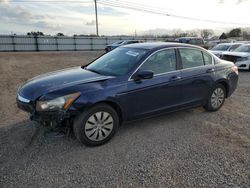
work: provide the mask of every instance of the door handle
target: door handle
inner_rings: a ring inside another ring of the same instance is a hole
[[[174,76],[170,78],[170,81],[176,81],[181,79],[181,76]]]
[[[210,73],[215,72],[215,69],[213,68],[209,69],[207,69],[206,73]]]

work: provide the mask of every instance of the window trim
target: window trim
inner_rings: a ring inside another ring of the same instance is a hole
[[[187,47],[183,46],[181,47],[167,47],[157,50],[151,54],[137,67],[133,73],[129,76],[128,81],[133,81],[135,80],[131,79],[132,77],[140,68],[150,57],[156,53],[164,50],[173,49],[175,50],[176,58],[176,70],[164,73],[162,73],[154,75],[154,77],[156,76],[160,76],[166,74],[181,71],[179,70],[185,70],[192,69],[199,67],[199,68],[201,67],[215,65],[215,61],[213,55],[210,54],[203,49],[198,47]],[[184,69],[183,66],[182,61],[180,56],[180,52],[179,49],[184,49],[182,48],[186,49],[184,48],[190,49],[199,50],[203,53],[205,53],[210,56],[211,56],[212,60],[212,64],[205,65],[205,62],[204,60],[204,65],[199,66],[195,67],[187,68]]]
[[[212,65],[213,64],[213,57],[207,53],[206,54],[203,50],[202,52],[203,60],[204,61],[204,65]],[[211,62],[211,64],[206,64],[204,54],[208,55],[211,59],[212,64]]]
[[[174,50],[176,58],[176,70],[163,73],[155,74],[153,77],[162,75],[173,72],[179,71],[179,67],[180,68],[178,64],[179,64],[179,60],[177,52],[177,48],[175,47],[168,47],[170,48],[166,47],[168,48],[164,48],[157,50],[151,54],[140,64],[130,76],[128,80],[129,81],[133,81],[132,77],[142,66],[147,60],[155,54],[162,51],[167,50],[175,49]]]
[[[205,65],[205,61],[203,60],[204,65],[202,65],[194,67],[187,68],[183,68],[182,60],[181,57],[178,58],[180,58],[181,70],[186,70],[195,68],[200,67],[198,68],[203,67],[214,65],[215,65],[213,56],[209,54],[209,53],[204,50],[199,48],[189,47],[178,47],[176,48],[178,51],[179,55],[180,57],[180,52],[179,49],[187,48],[190,49],[198,50],[202,52],[202,54],[205,53],[210,56],[211,56],[212,60],[212,64],[209,64]]]

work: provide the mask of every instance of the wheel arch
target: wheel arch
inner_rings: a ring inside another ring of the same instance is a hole
[[[93,104],[93,106],[99,104],[107,104],[113,108],[117,113],[119,118],[119,124],[121,125],[124,120],[124,117],[123,112],[121,107],[117,102],[110,100],[103,100],[105,101],[101,101],[97,103]]]
[[[215,83],[223,85],[226,91],[226,99],[228,97],[229,89],[229,85],[227,81],[223,79],[224,80],[219,80]]]

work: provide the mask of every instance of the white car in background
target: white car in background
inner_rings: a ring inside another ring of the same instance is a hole
[[[221,58],[222,59],[229,61],[234,62],[238,69],[245,70],[250,70],[250,44],[243,44],[232,52],[226,52],[222,53]]]
[[[237,48],[243,44],[241,43],[221,43],[219,44],[218,44],[212,48],[207,51],[209,51],[218,57],[220,57],[223,52],[232,51],[233,51]]]

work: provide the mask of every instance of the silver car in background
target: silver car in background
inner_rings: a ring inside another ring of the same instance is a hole
[[[250,70],[250,43],[246,44],[244,44],[239,47],[232,52],[226,52],[222,53],[221,58],[222,59],[233,62],[239,68],[237,69],[246,70]]]
[[[233,51],[237,48],[243,44],[241,43],[222,43],[218,44],[209,50],[207,51],[209,51],[218,57],[221,57],[222,53],[225,52],[229,52]]]

